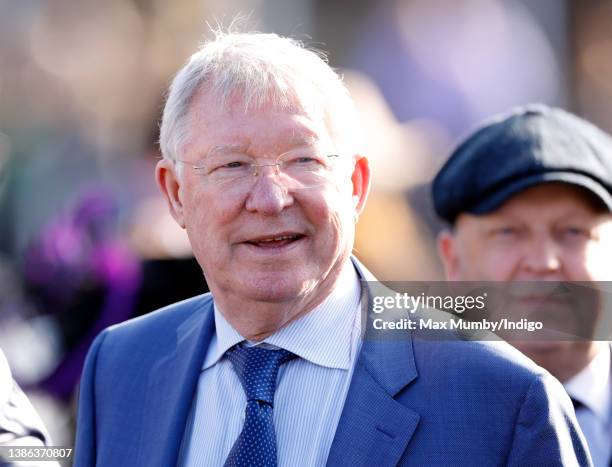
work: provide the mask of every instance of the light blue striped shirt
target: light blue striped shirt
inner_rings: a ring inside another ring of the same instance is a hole
[[[300,357],[285,364],[279,370],[274,403],[274,423],[277,440],[278,466],[322,466],[326,463],[348,390],[360,345],[360,285],[356,271],[349,260],[333,293],[312,311],[281,329],[258,344],[286,349]],[[246,399],[242,386],[230,362],[224,355],[227,350],[244,339],[225,319],[215,306],[214,312],[216,332],[209,345],[198,384],[197,396],[190,413],[181,450],[179,465],[188,467],[203,466],[222,466],[243,427]]]

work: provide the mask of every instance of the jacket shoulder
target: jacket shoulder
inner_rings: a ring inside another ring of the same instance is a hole
[[[175,329],[195,314],[212,312],[212,295],[207,293],[174,303],[149,313],[106,328],[103,332],[107,334],[106,338],[110,337],[114,339],[125,338],[131,338],[142,335],[158,335],[159,332],[166,333],[171,329]]]
[[[487,385],[498,383],[504,385],[511,381],[514,388],[518,385],[529,386],[533,380],[539,378],[548,372],[537,365],[530,359],[506,342],[499,340],[473,340],[462,338],[465,336],[446,336],[438,340],[414,340],[415,358],[422,368],[438,369],[452,376],[456,375],[460,380],[485,381]]]
[[[208,293],[177,302],[147,314],[106,328],[96,337],[88,352],[88,360],[97,360],[104,368],[107,364],[114,366],[119,364],[123,366],[131,362],[136,365],[138,360],[143,363],[164,352],[169,352],[176,347],[177,333],[184,326],[196,325],[205,322],[208,314],[212,315],[212,296]],[[96,357],[100,353],[100,358]]]

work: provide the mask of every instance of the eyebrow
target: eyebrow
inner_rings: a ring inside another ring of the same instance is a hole
[[[213,146],[207,153],[206,156],[208,157],[233,153],[247,153],[250,145],[243,143],[238,143],[234,144],[221,144]],[[298,135],[300,136],[295,136],[289,141],[288,146],[293,149],[293,148],[305,146],[313,146],[318,142],[318,138],[312,135]]]
[[[294,135],[294,137],[290,140],[289,144],[291,147],[302,146],[314,145],[318,142],[318,138],[312,135],[305,135],[307,136],[300,135],[298,136]]]
[[[242,142],[237,144],[217,145],[214,146],[208,151],[207,156],[208,157],[221,154],[234,153],[246,153],[248,146]]]

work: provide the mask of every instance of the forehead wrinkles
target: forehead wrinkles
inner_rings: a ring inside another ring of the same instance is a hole
[[[567,198],[562,195],[557,195],[548,199],[531,200],[525,199],[507,206],[506,209],[500,209],[499,214],[500,218],[512,219],[525,222],[534,225],[540,225],[578,219],[585,220],[594,219],[598,217],[599,213],[586,203],[579,199]]]
[[[591,212],[608,212],[607,208],[604,208],[601,201],[593,193],[582,187],[568,183],[554,182],[550,182],[537,185],[530,187],[510,198],[502,208],[506,206],[521,210],[528,209],[543,209],[568,210]]]
[[[204,86],[196,91],[187,110],[188,120],[205,117],[210,109],[223,109],[223,113],[233,117],[237,117],[261,111],[268,111],[291,114],[314,116],[318,114],[321,119],[324,115],[320,110],[324,105],[320,96],[316,96],[311,93],[299,93],[295,89],[292,94],[279,96],[279,92],[271,88],[268,93],[259,95],[255,98],[243,89],[237,88],[227,95],[217,92],[209,86]]]
[[[255,115],[259,112],[273,112],[294,115],[299,118],[299,122],[311,131],[294,130],[293,138],[303,138],[309,135],[316,138],[318,133],[325,131],[327,135],[332,135],[327,106],[319,93],[312,92],[296,91],[294,95],[279,99],[275,92],[265,97],[254,99],[238,89],[227,96],[220,95],[208,86],[202,86],[195,94],[190,104],[183,120],[185,140],[186,144],[192,139],[189,133],[197,130],[198,122],[206,121],[211,109],[222,109],[213,111],[218,117],[246,121],[244,117],[248,115]]]
[[[249,119],[236,121],[234,126],[230,118],[227,126],[220,127],[220,133],[212,133],[208,135],[194,138],[188,144],[198,151],[197,145],[203,150],[205,155],[220,155],[234,153],[248,154],[255,153],[271,153],[265,155],[273,155],[303,148],[317,148],[326,143],[328,138],[327,134],[319,135],[319,129],[313,126],[309,118],[302,119],[299,115],[294,121],[286,119],[277,127],[270,131],[266,131],[269,125],[274,125],[274,117],[271,122],[264,120],[258,120],[254,126],[249,125]],[[204,149],[209,143],[214,143],[209,149]],[[193,131],[197,132],[197,125]]]

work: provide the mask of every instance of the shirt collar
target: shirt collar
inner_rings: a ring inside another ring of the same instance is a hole
[[[610,347],[607,343],[601,345],[600,350],[588,365],[581,371],[564,384],[565,389],[571,397],[581,402],[592,411],[606,424],[610,416],[610,397],[612,389],[610,380],[611,362],[611,351]]]
[[[353,345],[353,337],[359,334],[361,321],[359,310],[361,290],[359,279],[351,261],[347,261],[336,286],[330,295],[313,310],[264,339],[261,344],[285,349],[317,365],[333,368],[348,370],[355,356],[356,350]],[[226,351],[246,339],[230,325],[214,303],[214,312],[216,332],[211,341],[202,367],[204,371],[218,362]]]

